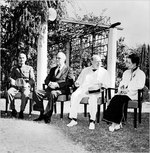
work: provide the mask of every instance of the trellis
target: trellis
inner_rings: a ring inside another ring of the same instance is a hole
[[[109,29],[110,25],[111,25],[109,20],[107,20],[107,23],[99,24],[80,21],[68,20],[62,19],[60,23],[56,34],[52,31],[49,32],[48,42],[49,46],[48,45],[49,54],[50,56],[55,55],[56,55],[58,51],[62,51],[69,55],[68,60],[68,64],[75,70],[80,71],[83,67],[88,66],[90,59],[93,54],[99,54],[101,57],[103,66],[106,67],[106,61],[108,49],[108,39]]]

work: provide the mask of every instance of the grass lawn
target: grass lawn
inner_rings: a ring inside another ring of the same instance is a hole
[[[89,130],[88,127],[88,118],[85,118],[82,113],[78,115],[78,125],[77,125],[73,127],[67,127],[66,125],[69,123],[68,114],[65,114],[63,120],[60,120],[60,118],[59,114],[57,115],[54,114],[52,118],[51,124],[62,131],[66,137],[67,137],[71,140],[76,144],[81,144],[85,147],[87,151],[94,153],[109,153],[117,152],[121,153],[123,152],[127,153],[134,152],[139,153],[143,152],[147,153],[150,151],[149,148],[149,113],[143,113],[142,116],[142,121],[141,125],[138,125],[137,129],[134,129],[133,124],[133,113],[129,112],[131,113],[128,113],[128,119],[127,123],[123,127],[123,129],[121,129],[112,133],[108,131],[108,129],[109,125],[102,121],[98,124],[97,122],[96,125],[96,129],[94,130]],[[30,120],[32,120],[38,116],[33,114],[31,118],[25,117],[25,119]],[[45,123],[40,123],[43,124]]]
[[[142,114],[142,122],[140,126],[139,124],[137,129],[134,129],[133,124],[133,113],[128,113],[128,121],[125,126],[124,124],[124,128],[114,132],[113,133],[108,131],[108,129],[109,125],[102,121],[98,124],[97,122],[95,130],[89,130],[88,127],[88,118],[85,118],[82,113],[78,115],[78,125],[69,128],[65,125],[69,122],[69,120],[66,115],[62,121],[59,120],[59,116],[53,116],[52,123],[53,124],[58,127],[63,131],[65,135],[77,143],[80,143],[85,146],[86,149],[94,153],[98,153],[105,152],[103,153],[114,152],[127,152],[125,153],[134,152],[140,152],[138,153],[145,152],[149,152],[149,115],[148,113]]]

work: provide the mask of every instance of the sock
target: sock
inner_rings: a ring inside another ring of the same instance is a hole
[[[72,118],[72,120],[77,121],[77,119],[76,118]]]
[[[90,123],[92,123],[92,121],[95,125],[95,121],[90,119]]]

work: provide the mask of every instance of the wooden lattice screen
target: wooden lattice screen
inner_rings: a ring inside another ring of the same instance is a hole
[[[86,66],[90,65],[90,60],[92,55],[95,54],[99,54],[101,57],[103,66],[106,67],[107,60],[106,62],[108,47],[108,41],[109,25],[99,25],[87,23],[79,22],[74,22],[68,21],[70,22],[64,21],[66,22],[61,22],[57,31],[54,35],[54,31],[50,31],[48,37],[48,44],[49,62],[51,62],[47,65],[51,65],[53,60],[51,60],[53,56],[55,56],[56,55],[58,51],[62,51],[67,54],[68,54],[69,51],[69,65],[75,70],[77,75],[78,74],[82,68],[86,67]],[[68,51],[67,46],[69,42],[70,47]]]

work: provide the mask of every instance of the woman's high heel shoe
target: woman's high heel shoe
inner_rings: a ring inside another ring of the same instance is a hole
[[[115,127],[115,130],[118,130],[122,128],[122,123],[119,123],[121,124],[117,124]]]

